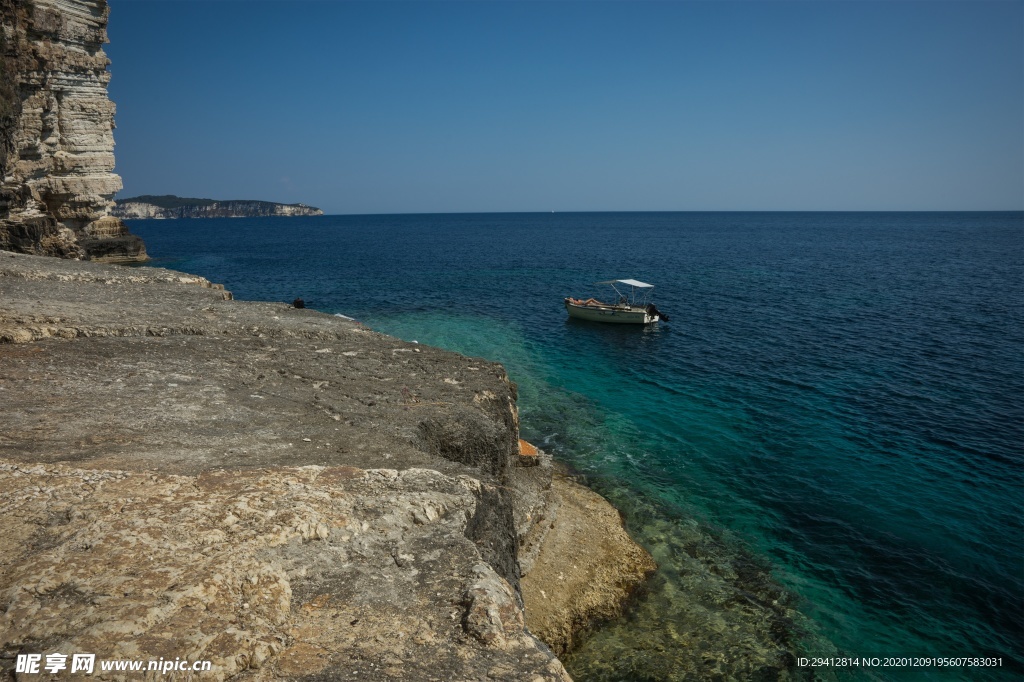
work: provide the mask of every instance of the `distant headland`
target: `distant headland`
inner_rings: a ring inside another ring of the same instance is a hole
[[[248,200],[219,200],[200,198],[188,198],[171,195],[143,195],[116,200],[112,215],[122,219],[161,219],[239,217],[292,216],[309,216],[324,215],[321,209],[303,204],[284,204],[266,201]]]

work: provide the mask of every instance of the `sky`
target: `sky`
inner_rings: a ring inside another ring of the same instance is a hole
[[[617,2],[613,1],[383,2],[232,0],[110,0],[110,96],[116,104],[116,170],[125,182],[119,197],[152,194],[307,203],[333,214],[541,211],[862,210],[1024,210],[1024,0]]]

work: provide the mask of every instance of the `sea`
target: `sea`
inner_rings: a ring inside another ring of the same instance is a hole
[[[145,241],[154,265],[192,272],[224,284],[239,300],[304,301],[308,308],[349,316],[380,332],[503,363],[519,388],[521,433],[618,506],[632,535],[656,557],[661,568],[624,618],[595,630],[564,660],[576,680],[802,679],[871,680],[1011,680],[1024,674],[1024,212],[760,213],[637,212],[383,215],[127,221]],[[654,302],[669,318],[648,327],[569,320],[562,298],[615,296],[601,281],[630,277],[654,284]],[[782,671],[760,665],[772,647],[792,652]]]

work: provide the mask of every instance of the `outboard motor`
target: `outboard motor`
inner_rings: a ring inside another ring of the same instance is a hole
[[[668,322],[669,320],[668,316],[658,310],[658,309],[652,302],[647,305],[646,311],[649,315],[654,316],[658,316],[660,320]]]

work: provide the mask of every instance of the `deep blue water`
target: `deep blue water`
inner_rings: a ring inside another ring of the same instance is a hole
[[[670,518],[693,519],[767,561],[775,578],[798,596],[808,631],[805,650],[861,656],[1001,656],[1002,669],[871,670],[876,679],[1009,679],[1024,672],[1024,409],[1024,214],[1014,213],[670,213],[415,215],[129,222],[145,240],[154,264],[192,272],[223,283],[241,299],[290,301],[300,295],[310,307],[353,316],[376,330],[504,362],[519,385],[523,434],[587,474],[625,511],[634,531],[658,556],[658,535],[644,533],[641,513],[630,514],[630,499],[644,499]],[[648,329],[568,321],[561,298],[599,294],[598,280],[629,277],[655,283],[657,304],[672,320]]]

